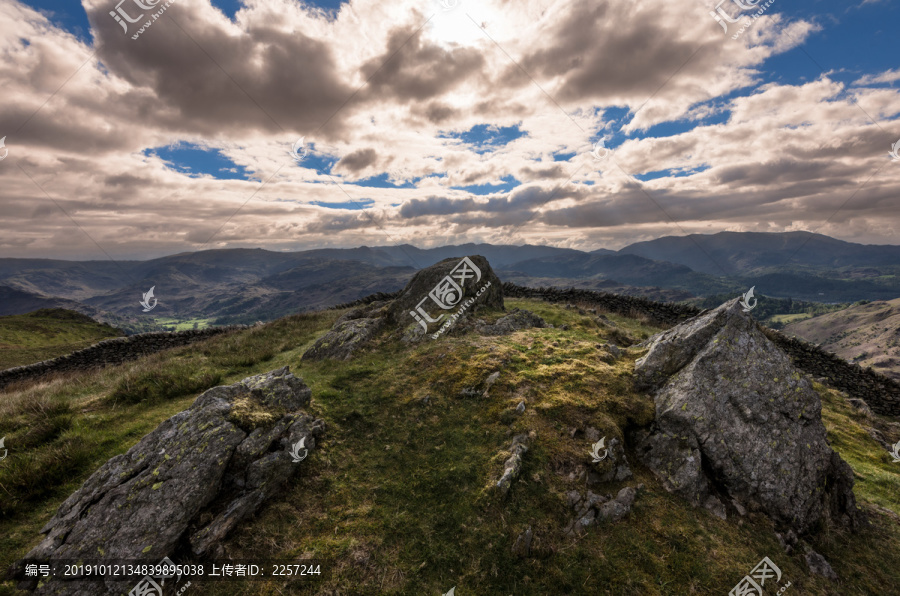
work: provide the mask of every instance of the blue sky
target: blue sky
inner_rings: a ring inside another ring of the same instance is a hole
[[[465,241],[493,241],[514,230],[521,240],[590,249],[616,246],[661,235],[730,230],[780,231],[806,229],[857,241],[891,243],[896,225],[885,201],[896,194],[896,169],[883,169],[890,145],[900,138],[895,31],[900,23],[900,2],[822,0],[801,4],[777,0],[739,40],[732,40],[708,14],[715,0],[678,5],[662,0],[629,2],[525,0],[515,7],[500,0],[462,1],[459,10],[445,12],[435,0],[354,0],[352,12],[335,0],[256,7],[226,32],[215,8],[233,20],[238,0],[197,0],[173,4],[177,28],[161,20],[139,35],[134,24],[124,33],[109,16],[114,0],[11,0],[44,13],[49,30],[24,13],[3,13],[21,20],[18,37],[2,40],[9,63],[0,80],[22,103],[0,108],[0,125],[13,155],[49,165],[53,186],[97,198],[79,207],[86,217],[127,188],[131,209],[119,209],[123,243],[144,225],[128,218],[170,221],[171,239],[158,234],[134,251],[166,251],[179,238],[205,237],[191,229],[218,218],[236,227],[228,243],[297,243],[298,236],[264,232],[268,220],[288,218],[309,245],[383,243],[388,238],[426,245],[450,229]],[[55,234],[9,221],[14,246],[33,251],[33,238]],[[308,153],[299,163],[289,159],[291,143],[306,137]],[[610,158],[595,159],[590,152],[602,141]],[[33,202],[26,178],[21,185],[21,204]],[[172,195],[182,197],[177,211],[161,206]],[[96,156],[89,167],[80,160],[83,146]],[[377,219],[359,217],[360,207],[377,214]],[[90,30],[88,13],[100,30]]]

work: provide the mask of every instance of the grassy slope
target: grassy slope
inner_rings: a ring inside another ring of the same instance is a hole
[[[639,339],[656,330],[635,321],[610,315],[619,328],[602,330],[574,311],[534,301],[507,301],[507,305],[531,308],[553,324],[567,323],[572,329],[527,330],[504,338],[448,337],[410,349],[389,341],[349,362],[300,363],[300,355],[339,313],[294,316],[257,328],[79,377],[76,382],[51,381],[34,389],[0,397],[0,436],[7,434],[11,455],[0,467],[0,527],[0,566],[4,567],[38,542],[38,531],[67,495],[110,456],[123,452],[164,419],[189,405],[205,386],[229,382],[287,364],[313,388],[313,413],[327,420],[328,432],[285,494],[229,538],[225,546],[230,556],[270,559],[312,555],[333,560],[335,573],[321,584],[205,583],[203,594],[443,594],[456,585],[459,596],[495,594],[726,594],[762,557],[769,556],[780,566],[793,594],[888,594],[888,586],[900,585],[900,527],[892,514],[874,512],[873,504],[900,512],[898,465],[858,425],[859,418],[836,393],[820,387],[831,442],[857,473],[856,495],[872,513],[873,529],[857,536],[831,529],[812,545],[828,559],[842,579],[837,585],[809,575],[801,556],[784,554],[764,516],[721,521],[667,493],[647,470],[630,458],[636,478],[594,491],[614,494],[621,486],[645,483],[631,514],[623,522],[592,527],[582,539],[565,539],[560,531],[573,514],[565,505],[565,492],[585,485],[567,474],[588,461],[586,440],[570,438],[568,428],[593,425],[610,439],[630,423],[650,420],[653,400],[629,390],[636,349],[611,366],[599,361],[595,344],[605,339],[620,343],[623,332]],[[504,500],[487,488],[498,478],[512,434],[528,430],[537,433],[521,477]],[[554,554],[538,559],[517,560],[509,550],[516,536],[530,524],[541,547]],[[459,397],[460,389],[477,384],[496,369],[502,372],[488,399]],[[529,403],[525,414],[518,418],[508,412],[522,398]],[[43,438],[27,437],[42,427]]]
[[[863,304],[857,304],[838,312],[821,315],[804,321],[795,322],[785,327],[784,331],[789,334],[798,336],[820,345],[825,349],[833,352],[841,357],[900,380],[900,298],[889,301],[876,301]]]
[[[0,370],[53,358],[80,349],[91,346],[100,340],[121,335],[116,329],[96,322],[88,317],[75,312],[62,309],[42,309],[28,314],[0,317]]]

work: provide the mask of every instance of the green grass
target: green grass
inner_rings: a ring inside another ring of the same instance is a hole
[[[152,322],[169,331],[181,331],[195,329],[206,329],[212,324],[213,318],[193,318],[183,319],[171,317],[155,317]]]
[[[84,315],[63,309],[42,309],[28,314],[0,317],[0,370],[33,363],[67,354],[90,346],[104,339],[122,335],[119,331],[107,325],[101,324]]]
[[[774,315],[769,318],[769,321],[776,323],[787,324],[812,318],[815,315],[808,313],[798,313],[794,314],[786,314]]]
[[[9,432],[10,458],[0,464],[0,494],[6,510],[0,511],[0,567],[5,567],[39,541],[38,531],[64,499],[106,459],[126,450],[161,421],[188,406],[203,388],[202,375],[218,376],[224,384],[287,364],[314,390],[310,412],[326,421],[327,431],[288,488],[225,541],[226,553],[233,558],[282,559],[310,556],[332,560],[332,577],[319,583],[195,582],[208,595],[351,594],[443,594],[456,585],[459,596],[497,594],[719,595],[727,592],[765,555],[781,568],[793,594],[885,594],[900,581],[900,526],[873,506],[900,512],[900,485],[894,463],[861,428],[862,419],[836,392],[817,386],[823,395],[823,416],[832,444],[857,473],[856,498],[872,514],[873,529],[856,535],[830,528],[813,543],[843,579],[835,584],[810,575],[800,554],[784,554],[766,517],[755,515],[722,521],[666,492],[649,471],[628,454],[635,478],[593,490],[613,494],[624,485],[645,484],[626,520],[593,527],[580,539],[565,538],[561,531],[573,514],[564,502],[567,490],[585,490],[584,481],[569,481],[569,473],[588,462],[588,441],[570,437],[569,428],[595,426],[609,439],[653,418],[653,399],[631,390],[632,362],[644,352],[632,347],[619,361],[603,362],[598,343],[634,344],[658,330],[640,321],[607,314],[617,328],[601,328],[579,312],[536,301],[507,300],[507,307],[525,307],[568,329],[531,329],[503,337],[451,336],[409,347],[389,334],[348,362],[301,362],[301,355],[340,312],[297,316],[66,381],[55,381],[0,398],[0,436]],[[522,432],[535,433],[521,476],[505,499],[493,490],[513,435]],[[524,560],[512,556],[511,545],[531,525],[541,557]],[[461,396],[461,389],[479,385],[491,372],[502,372],[486,398]],[[511,417],[508,411],[524,398],[528,404],[524,415]],[[42,428],[31,440],[19,428]],[[496,320],[499,312],[479,316]]]

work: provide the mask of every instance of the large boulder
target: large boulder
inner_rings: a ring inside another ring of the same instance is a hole
[[[411,324],[418,325],[429,333],[434,332],[460,311],[465,304],[470,303],[468,313],[476,306],[504,310],[502,284],[484,257],[473,255],[466,257],[449,258],[416,273],[398,298],[391,303],[387,310],[388,321],[392,324],[405,327]]]
[[[340,318],[328,332],[303,354],[303,359],[312,361],[328,359],[348,360],[387,326],[405,329],[403,340],[408,341],[422,340],[428,332],[435,338],[450,329],[456,321],[480,307],[504,309],[502,284],[484,257],[475,255],[447,259],[416,273],[398,297],[391,301],[380,301],[352,310]]]
[[[731,501],[739,512],[746,508],[767,513],[779,527],[788,527],[800,533],[811,533],[819,522],[838,521],[855,529],[865,519],[854,503],[852,469],[828,446],[819,396],[793,366],[788,356],[770,341],[735,300],[655,336],[646,355],[635,363],[636,386],[654,393],[657,417],[651,429],[639,432],[636,437],[638,454],[670,490],[724,518],[726,502]]]
[[[66,500],[41,532],[47,535],[24,559],[61,560],[142,560],[152,564],[188,548],[195,556],[222,556],[220,541],[239,523],[250,516],[294,476],[325,425],[301,411],[310,402],[311,390],[285,367],[265,374],[249,377],[233,385],[216,387],[200,395],[190,408],[166,420],[125,453],[109,460]],[[109,581],[105,584],[52,581],[36,589],[38,594],[92,595],[128,593],[135,582]],[[34,589],[36,584],[23,582],[20,587]],[[21,571],[22,561],[12,569]]]

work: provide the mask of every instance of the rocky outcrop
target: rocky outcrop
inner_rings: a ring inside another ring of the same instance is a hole
[[[514,309],[513,311],[497,320],[494,324],[477,326],[477,331],[482,334],[491,336],[502,335],[507,335],[519,330],[534,328],[546,328],[547,324],[541,317],[527,310]]]
[[[485,258],[476,254],[466,257],[449,258],[416,273],[401,293],[389,306],[387,316],[390,323],[404,328],[410,325],[422,325],[419,321],[426,323],[428,333],[433,332],[469,299],[475,299],[478,306],[504,310],[502,284]]]
[[[431,332],[434,337],[450,329],[457,320],[479,307],[504,309],[501,283],[483,256],[447,259],[417,272],[401,293],[389,295],[379,294],[374,297],[391,299],[364,299],[359,302],[362,306],[342,316],[328,333],[317,341],[303,356],[304,360],[338,359],[347,360],[386,327],[401,328],[404,341],[419,341]]]
[[[349,312],[338,319],[330,331],[316,341],[314,345],[303,354],[302,359],[315,361],[326,359],[349,360],[359,348],[363,346],[385,326],[384,310],[386,303],[381,301],[377,301]]]
[[[239,523],[249,517],[295,475],[325,426],[302,411],[310,402],[311,390],[286,368],[251,377],[233,385],[216,387],[201,394],[190,408],[165,421],[125,453],[109,460],[66,500],[42,531],[47,537],[24,558],[50,560],[143,560],[154,563],[167,556],[177,560],[177,552],[191,551],[192,555],[221,557],[221,540]],[[88,584],[51,582],[37,589],[38,594],[92,595],[128,593],[128,583],[108,581],[105,588],[99,584]]]
[[[735,300],[655,336],[646,355],[635,363],[635,384],[654,393],[656,416],[653,428],[636,433],[637,453],[670,490],[724,518],[726,500],[733,499],[739,506],[767,513],[779,527],[791,528],[799,534],[811,532],[820,521],[838,521],[855,528],[864,520],[854,502],[852,469],[829,447],[821,417],[821,404],[817,393],[792,365],[790,359],[770,341]]]
[[[0,371],[0,388],[16,382],[37,379],[49,374],[90,370],[98,367],[119,364],[168,349],[188,345],[224,333],[249,328],[243,325],[232,327],[218,327],[200,330],[188,330],[180,332],[157,332],[107,339],[87,348],[53,359]]]
[[[512,483],[516,480],[521,472],[523,456],[528,450],[531,441],[529,436],[525,434],[521,434],[514,437],[509,451],[510,455],[505,461],[501,477],[496,485],[502,494],[506,495],[511,487]]]
[[[630,512],[636,497],[638,490],[643,488],[643,484],[636,487],[626,487],[621,489],[613,499],[610,495],[598,495],[590,491],[584,496],[577,491],[570,491],[567,496],[568,505],[575,511],[575,517],[562,531],[568,536],[574,536],[583,534],[587,528],[600,521],[615,522],[620,521]]]

